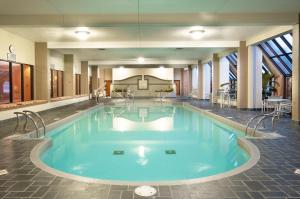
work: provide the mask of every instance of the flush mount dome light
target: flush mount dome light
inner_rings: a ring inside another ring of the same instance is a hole
[[[138,57],[137,61],[140,63],[144,63],[145,62],[145,58],[143,57]]]
[[[76,36],[81,40],[86,40],[90,34],[91,33],[87,30],[79,30],[75,31]]]
[[[203,29],[199,30],[193,30],[189,32],[192,38],[195,39],[200,39],[201,37],[205,32],[205,30],[201,30]]]

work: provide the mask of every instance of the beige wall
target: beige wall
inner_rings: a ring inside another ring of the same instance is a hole
[[[49,62],[48,60],[50,68],[50,69],[61,70],[59,71],[64,71],[64,55],[54,50],[49,50]]]
[[[112,80],[112,68],[106,68],[108,69],[104,69],[104,79],[107,80]]]
[[[13,45],[15,51],[17,62],[35,65],[35,53],[34,42],[21,37],[16,35],[0,29],[0,59],[2,59],[6,60],[7,58],[7,54],[9,51],[9,45]]]
[[[164,69],[156,68],[121,68],[123,69],[117,68],[113,68],[112,71],[113,80],[122,80],[133,76],[142,75],[149,75],[165,80],[172,80],[173,82],[174,74],[174,69],[172,68],[162,68]]]

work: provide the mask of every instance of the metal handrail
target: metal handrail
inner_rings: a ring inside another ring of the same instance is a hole
[[[266,115],[264,116],[259,120],[254,128],[253,135],[254,137],[256,132],[256,131],[261,122],[268,118],[268,117],[272,117],[273,119],[274,115]],[[273,127],[273,124],[272,125]]]
[[[43,126],[44,134],[43,134],[45,137],[46,133],[46,127],[45,123],[43,119],[38,113],[31,111],[27,110],[23,110],[24,113],[28,115],[28,113],[32,114],[38,118],[41,122]],[[26,123],[27,125],[27,121],[26,119]]]
[[[17,119],[17,124],[15,129],[15,133],[19,126],[19,116],[20,114],[25,116],[26,118],[26,122],[28,117],[32,122],[33,122],[36,129],[37,139],[39,136],[39,130],[38,126],[36,122],[31,116],[26,114],[27,113],[21,112],[14,112],[15,115],[16,113]],[[23,131],[25,129],[24,127]],[[25,128],[25,125],[24,126]]]
[[[251,123],[251,122],[260,117],[265,118],[263,117],[270,116],[274,116],[275,113],[276,115],[276,111],[271,112],[273,113],[265,114],[257,115],[249,119],[247,125],[246,126],[245,135],[248,135],[248,129]],[[260,123],[260,120],[259,121]]]

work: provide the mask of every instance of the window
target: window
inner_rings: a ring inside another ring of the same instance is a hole
[[[10,85],[9,68],[9,62],[1,61],[0,62],[0,104],[9,103],[10,101]]]
[[[236,81],[237,79],[237,52],[234,52],[229,55],[225,57],[228,59],[230,66],[229,73],[230,81]]]
[[[291,33],[287,33],[287,34],[279,36],[275,38],[262,43],[258,45],[262,50],[270,59],[273,63],[278,69],[285,77],[290,77],[292,74],[292,41],[293,43],[292,35]]]

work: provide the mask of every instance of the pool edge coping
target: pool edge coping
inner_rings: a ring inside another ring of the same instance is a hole
[[[239,146],[242,148],[250,155],[250,159],[242,165],[232,170],[222,173],[206,177],[197,178],[193,179],[180,180],[160,181],[151,181],[147,182],[143,181],[133,181],[107,180],[85,177],[68,173],[52,168],[41,161],[40,157],[48,148],[52,146],[52,142],[51,139],[45,139],[39,143],[31,150],[30,155],[30,159],[34,165],[42,170],[51,174],[57,176],[77,181],[89,183],[105,184],[116,185],[130,185],[134,186],[141,185],[151,185],[155,186],[164,185],[177,185],[190,184],[203,183],[222,179],[239,174],[251,168],[259,161],[260,157],[260,152],[258,148],[250,141],[243,137],[239,137],[237,138]],[[49,129],[53,129],[58,127],[63,123],[69,122],[71,120],[76,118],[89,111],[97,108],[103,106],[103,103],[98,105],[90,108],[79,112],[69,116],[59,121],[53,123],[49,125]],[[211,113],[207,115],[212,116],[217,115],[208,111],[199,108],[189,104],[184,103],[174,103],[177,104],[182,104],[182,106],[188,106],[202,113]],[[237,128],[229,124],[225,123],[233,128]],[[212,117],[212,118],[220,121],[218,118]],[[225,117],[219,116],[227,120]],[[237,122],[231,121],[235,123]]]

